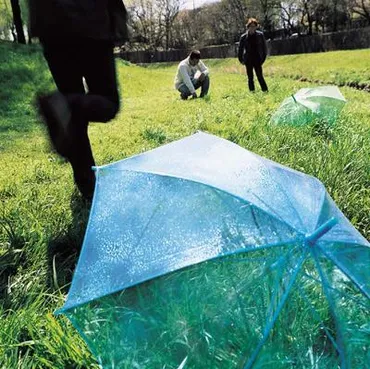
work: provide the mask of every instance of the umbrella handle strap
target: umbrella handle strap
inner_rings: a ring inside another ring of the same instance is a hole
[[[320,238],[338,223],[338,220],[333,217],[323,224],[312,233],[308,235],[306,235],[305,239],[307,243],[308,243],[312,246],[314,245],[316,241]]]

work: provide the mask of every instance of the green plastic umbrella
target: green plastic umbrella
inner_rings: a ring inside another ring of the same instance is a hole
[[[297,93],[285,99],[278,109],[273,115],[270,121],[275,124],[281,124],[304,125],[318,120],[333,124],[337,118],[346,101],[337,86],[320,86],[322,87],[306,88],[300,89]]]

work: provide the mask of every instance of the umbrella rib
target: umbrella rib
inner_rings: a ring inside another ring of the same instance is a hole
[[[165,199],[163,198],[161,202],[158,203],[152,213],[144,227],[143,226],[142,231],[135,245],[132,249],[132,251],[128,254],[130,255],[134,252],[136,248],[139,244],[143,238],[145,233],[147,230],[154,217],[158,212]]]
[[[261,238],[265,238],[263,232],[262,232],[255,213],[254,208],[256,208],[265,213],[267,213],[266,212],[253,204],[248,202],[245,199],[244,201],[249,205],[250,209],[251,215],[258,230],[260,234]],[[225,201],[225,200],[221,195],[220,197],[219,191],[218,191],[214,188],[212,188],[217,197],[230,209],[232,210],[232,209],[229,203]],[[282,220],[283,223],[287,225],[287,223]],[[234,195],[230,194],[230,196],[234,197]],[[281,240],[280,236],[279,239]],[[279,219],[278,219],[279,221],[281,220]],[[273,226],[273,224],[270,225]]]
[[[273,214],[276,219],[282,222],[288,226],[289,228],[293,228],[296,231],[301,233],[301,231],[300,231],[293,226],[289,224],[284,220],[281,217],[276,211],[272,208],[262,199],[252,191],[249,191],[253,196],[266,206],[267,209]],[[269,214],[264,210],[262,209],[258,206],[254,204],[250,204],[253,206],[254,206],[265,213]],[[230,194],[234,196],[236,195]],[[225,191],[225,192],[229,193],[226,191]],[[245,199],[244,201],[246,201]]]
[[[262,261],[263,262],[268,261],[269,258],[256,258],[256,260],[252,260],[247,258],[243,258],[245,259],[232,260],[232,262],[249,262],[254,261],[254,262],[258,261]],[[270,265],[263,268],[263,273],[267,272],[273,264],[278,264],[281,259],[286,259],[287,255],[283,255],[276,261]],[[246,289],[249,285],[249,284],[254,283],[253,280],[249,282],[247,282],[243,285],[245,286],[239,291],[241,292]],[[296,248],[289,250],[289,254],[291,254]],[[221,262],[226,262],[226,260],[224,260]],[[275,287],[274,291],[277,290]],[[258,251],[260,250],[256,250],[254,251]],[[214,261],[216,260],[212,260],[210,261]]]
[[[344,293],[341,291],[333,287],[329,286],[326,287],[334,293],[335,293],[352,301],[365,308],[367,308],[369,307],[357,298],[353,297],[348,294]],[[305,277],[317,283],[322,283],[318,279],[304,272],[303,275]]]
[[[298,262],[296,267],[292,273],[291,272],[292,278],[288,285],[287,289],[281,299],[280,303],[277,308],[274,315],[270,321],[266,326],[264,330],[263,336],[260,341],[248,362],[244,367],[244,369],[251,369],[253,366],[257,357],[260,352],[270,333],[283,307],[292,288],[292,287],[296,280],[299,272],[300,271],[305,260],[307,255],[307,250],[305,250],[304,254]]]
[[[243,308],[243,304],[240,297],[240,293],[238,293],[238,290],[237,285],[235,282],[235,275],[233,274],[233,270],[231,270],[230,273],[231,279],[231,283],[234,290],[236,296],[236,300],[241,314],[246,322],[248,321],[247,316]],[[243,327],[243,330],[247,328]]]
[[[318,228],[319,224],[319,222],[323,209],[327,196],[327,192],[325,189],[322,194],[321,205],[320,204],[320,209],[318,213],[317,219],[315,225],[315,229]]]
[[[278,185],[280,189],[284,195],[291,207],[294,211],[297,216],[297,217],[302,228],[303,229],[305,229],[302,219],[296,208],[293,205],[289,197],[284,188],[281,184],[280,181],[277,180],[276,182]]]
[[[343,337],[342,332],[338,323],[337,317],[335,313],[335,305],[332,299],[328,289],[329,285],[328,281],[325,276],[318,259],[316,248],[312,247],[309,249],[312,256],[320,277],[322,286],[323,286],[323,290],[329,304],[329,309],[334,320],[336,328],[337,334],[338,332],[337,339],[338,353],[341,359],[341,369],[346,369],[343,344]]]
[[[326,327],[324,323],[320,317],[317,311],[312,305],[304,291],[301,286],[298,286],[299,291],[301,295],[305,301],[311,311],[313,315],[319,322],[321,326],[324,330],[326,334],[336,350],[339,352],[339,348],[336,343],[334,338],[330,333]],[[316,281],[319,282],[321,281]]]
[[[259,223],[258,223],[256,215],[253,209],[253,208],[252,204],[250,207],[250,211],[254,222],[257,227],[258,231],[260,235],[260,237],[263,237],[264,238],[263,232],[261,230]]]
[[[338,267],[354,284],[358,287],[362,294],[366,296],[369,300],[370,299],[370,295],[357,280],[357,279],[353,277],[347,267],[345,266],[339,261],[335,259],[320,246],[320,251]]]
[[[370,244],[363,244],[356,242],[350,241],[346,242],[340,241],[335,241],[335,244],[340,245],[346,246],[349,245],[354,246],[358,246],[366,248],[370,248]],[[332,244],[334,243],[326,240],[320,240],[320,244],[321,243],[328,245]],[[345,253],[348,251],[344,251],[340,253]],[[366,239],[365,242],[367,242]]]
[[[296,248],[291,248],[286,255],[282,255],[275,263],[276,265],[281,264],[279,276],[281,277],[283,274],[283,262],[285,263],[288,259],[298,247],[294,247]],[[274,301],[278,294],[278,290],[279,278],[275,278],[275,281],[273,291],[273,295],[271,299],[271,303],[268,310],[267,315],[268,316],[272,315],[273,311],[273,304],[272,302]]]

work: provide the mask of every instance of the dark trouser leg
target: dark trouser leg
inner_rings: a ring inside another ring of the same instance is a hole
[[[69,98],[71,105],[76,105],[80,110],[80,114],[90,122],[107,122],[114,118],[118,111],[119,107],[119,99],[117,86],[115,62],[113,52],[113,46],[109,43],[102,42],[94,43],[93,47],[87,44],[83,51],[83,55],[81,55],[81,66],[82,74],[85,78],[89,90],[87,95],[71,96]]]
[[[180,93],[181,98],[184,100],[186,100],[190,95],[191,97],[191,94],[189,90],[185,84],[182,84],[178,89],[178,90]]]
[[[90,168],[95,164],[88,136],[88,121],[107,122],[115,116],[119,107],[119,102],[112,45],[107,42],[81,42],[77,44],[60,44],[44,45],[44,54],[58,89],[67,99],[72,114],[70,131],[72,146],[67,157],[72,166],[76,183],[82,193],[88,198],[90,191],[92,195],[95,176]],[[86,95],[81,77],[85,77],[89,91]]]
[[[205,76],[204,80],[201,83],[200,81],[201,90],[200,97],[203,97],[207,95],[209,90],[210,84],[210,80],[209,76]]]
[[[255,63],[254,67],[256,74],[258,80],[262,90],[263,91],[265,92],[269,90],[268,89],[267,85],[263,76],[262,65],[259,63]]]
[[[247,62],[246,66],[246,70],[248,78],[248,86],[250,91],[254,91],[255,89],[254,81],[253,70],[253,64],[251,62]]]
[[[95,185],[95,175],[91,168],[95,163],[92,152],[87,129],[88,124],[86,121],[86,125],[84,128],[81,124],[75,125],[74,130],[75,141],[71,147],[68,159],[72,167],[74,179],[77,186],[81,193],[87,198],[91,198],[93,194]]]
[[[82,43],[74,44],[62,44],[44,45],[44,54],[54,79],[59,91],[66,96],[71,107],[72,114],[77,114],[81,118],[88,121],[101,122],[107,122],[115,116],[119,108],[119,98],[117,88],[116,73],[113,52],[113,47],[110,42],[97,41],[81,42]],[[89,90],[86,95],[81,77],[85,77]]]

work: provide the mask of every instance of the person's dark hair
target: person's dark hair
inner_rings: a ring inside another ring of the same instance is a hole
[[[198,59],[199,61],[200,57],[201,59],[200,52],[199,50],[192,50],[190,54],[189,55],[190,59],[195,60],[193,59]]]
[[[256,26],[258,26],[258,22],[256,18],[249,18],[247,21],[246,27],[249,28],[250,25],[253,24]]]

